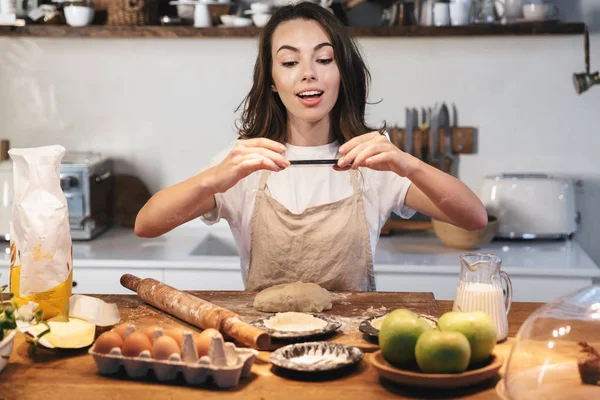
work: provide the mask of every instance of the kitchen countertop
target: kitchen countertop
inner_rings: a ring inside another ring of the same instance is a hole
[[[112,228],[90,241],[73,241],[74,268],[157,268],[239,270],[239,259],[236,246],[228,227],[222,225],[210,227],[180,227],[158,238],[150,239],[136,237],[131,228]],[[502,269],[510,274],[537,275],[541,276],[600,277],[600,269],[575,240],[554,241],[494,241],[481,248],[479,252],[496,254],[502,258]],[[399,271],[425,273],[456,273],[460,265],[458,257],[463,251],[444,246],[432,232],[406,232],[380,238],[375,256],[375,272]],[[9,252],[8,243],[4,242],[0,247],[5,253],[0,259],[0,267],[9,267]]]
[[[369,399],[458,398],[494,400],[500,399],[494,390],[499,376],[466,389],[420,389],[397,385],[381,380],[371,362],[371,353],[366,353],[360,364],[347,375],[330,377],[321,374],[315,379],[293,379],[281,374],[268,363],[269,352],[260,352],[253,366],[249,377],[241,379],[239,385],[229,390],[218,390],[211,386],[188,386],[180,381],[160,383],[150,376],[139,379],[129,379],[122,372],[115,376],[100,376],[92,356],[87,354],[87,349],[65,352],[39,349],[35,360],[28,356],[26,344],[22,335],[17,335],[13,352],[0,381],[0,392],[5,399],[74,398],[98,399],[153,398],[176,399],[180,400],[201,398],[280,399]],[[422,293],[334,293],[334,308],[326,313],[346,319],[359,316],[384,304],[389,309],[407,307],[417,312],[430,312],[438,316],[451,309],[452,302],[437,301],[430,295],[428,300]],[[127,295],[108,295],[99,297],[108,302],[116,302],[119,307],[123,321],[128,321],[140,326],[157,325],[165,328],[187,324],[141,302],[137,296]],[[245,292],[191,292],[195,295],[238,312],[243,319],[249,317],[252,310],[250,303],[255,293]],[[529,315],[542,304],[536,303],[514,303],[508,317],[512,337]],[[515,340],[511,338],[497,345],[495,352],[506,359]]]

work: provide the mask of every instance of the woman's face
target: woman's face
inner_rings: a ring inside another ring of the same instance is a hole
[[[282,23],[275,29],[272,39],[272,75],[274,84],[273,88],[279,95],[289,114],[296,118],[309,122],[316,122],[328,116],[338,98],[340,79],[340,73],[334,58],[334,52],[329,38],[318,22],[311,20],[304,20],[298,19]]]

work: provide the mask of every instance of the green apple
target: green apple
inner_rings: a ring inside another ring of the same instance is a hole
[[[438,327],[441,331],[454,332],[460,332],[466,337],[470,344],[471,348],[471,364],[477,364],[486,361],[490,356],[497,342],[497,335],[495,323],[489,315],[483,312],[447,312],[441,316],[438,322]]]
[[[394,318],[408,317],[414,319],[418,318],[418,315],[412,311],[407,309],[401,308],[403,309],[397,309],[388,314],[386,318],[390,316]]]
[[[383,357],[389,362],[395,364],[403,364],[414,360],[415,356],[415,348],[418,338],[425,332],[434,328],[427,321],[411,311],[403,309],[399,309],[394,311],[387,316],[384,321],[379,332],[379,345],[381,349]]]
[[[471,353],[469,342],[465,336],[459,332],[447,332],[436,330],[432,330],[424,333],[418,339],[415,350],[415,355],[418,366],[425,373],[439,374],[460,373],[464,371],[469,364]]]

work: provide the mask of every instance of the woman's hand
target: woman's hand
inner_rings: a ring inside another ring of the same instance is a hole
[[[334,167],[337,170],[342,170],[350,168],[355,169],[359,167],[366,167],[380,171],[390,171],[402,176],[407,176],[411,166],[416,160],[414,157],[402,151],[377,130],[354,138],[339,147],[339,151],[343,156]]]
[[[179,183],[164,189],[155,194],[142,208],[136,218],[134,231],[138,237],[157,237],[191,220],[207,213],[216,207],[215,194],[224,192],[233,186],[241,179],[255,171],[262,169],[266,170],[279,171],[287,167],[290,163],[282,155],[286,150],[285,146],[275,141],[264,138],[258,138],[239,141],[221,163]]]
[[[290,165],[289,161],[282,155],[286,152],[286,147],[280,143],[266,138],[253,138],[255,139],[240,140],[234,147],[221,163],[212,168],[211,175],[213,181],[212,186],[216,193],[223,193],[232,187],[240,180],[254,172],[260,170],[281,171]]]
[[[366,167],[381,171],[390,171],[407,178],[415,185],[410,185],[405,201],[406,205],[433,218],[445,221],[469,230],[481,229],[487,225],[487,213],[482,203],[472,191],[458,179],[425,163],[413,156],[403,152],[378,132],[371,132],[352,139],[340,147],[339,151],[343,156],[334,167],[337,170],[347,169],[351,163],[351,168]]]

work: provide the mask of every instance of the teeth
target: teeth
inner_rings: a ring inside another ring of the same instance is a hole
[[[306,91],[298,94],[301,96],[318,95],[322,94],[322,92],[318,91]]]

